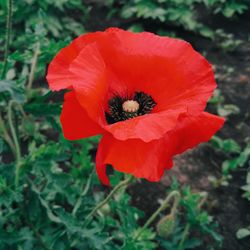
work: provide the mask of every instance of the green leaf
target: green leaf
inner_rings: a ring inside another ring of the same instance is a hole
[[[218,109],[218,113],[220,116],[227,117],[234,114],[239,114],[240,112],[240,108],[237,106],[233,104],[225,104],[227,105],[219,106]]]
[[[246,183],[249,184],[250,184],[250,170],[247,174]]]
[[[237,231],[236,236],[238,239],[242,239],[247,237],[250,236],[250,227],[246,228],[242,228]]]
[[[61,104],[57,103],[30,103],[25,105],[24,108],[26,112],[30,113],[35,116],[39,116],[38,117],[42,115],[45,116],[51,116],[60,114],[61,110]]]
[[[9,96],[10,94],[11,99],[19,103],[23,103],[25,100],[24,90],[20,87],[18,87],[16,82],[15,81],[7,80],[4,80],[0,81],[0,93],[8,92]]]
[[[214,39],[214,37],[215,35],[213,30],[206,26],[204,26],[202,25],[198,30],[201,35],[208,38],[213,39]]]
[[[195,249],[200,246],[201,246],[202,242],[201,239],[193,238],[188,240],[187,240],[185,244],[185,249]]]
[[[223,150],[224,152],[233,153],[239,153],[241,151],[241,147],[240,146],[235,140],[231,139],[222,140],[222,139],[217,136],[213,136],[211,140],[212,145],[216,148]]]
[[[241,147],[240,146],[235,140],[231,139],[227,139],[223,141],[222,148],[225,152],[235,153],[239,153],[241,151]]]

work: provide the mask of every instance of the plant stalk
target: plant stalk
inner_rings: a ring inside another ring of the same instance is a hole
[[[189,234],[190,229],[190,225],[191,224],[187,223],[184,229],[184,232],[183,232],[181,240],[178,246],[178,250],[184,250],[184,244]],[[201,199],[198,204],[197,207],[197,208],[199,211],[205,202],[206,202],[207,198],[207,193],[205,192],[200,195],[202,195]]]
[[[31,89],[32,87],[33,82],[35,73],[36,66],[37,64],[38,58],[40,51],[40,42],[38,42],[37,41],[36,46],[34,53],[34,56],[33,56],[31,64],[31,68],[28,81],[27,88],[27,89]]]
[[[169,201],[173,198],[175,199],[174,202],[173,208],[171,209],[171,213],[175,213],[178,205],[179,203],[180,197],[180,193],[176,190],[174,190],[168,195],[161,205],[151,216],[146,222],[143,226],[137,233],[134,237],[134,240],[138,239],[139,237],[143,232],[157,217],[160,213],[162,211],[166,209],[169,204]]]
[[[186,224],[184,231],[182,235],[181,241],[180,242],[178,246],[178,250],[184,250],[184,244],[188,236],[190,228],[190,224],[188,224],[190,223]]]
[[[88,214],[85,221],[86,221],[86,225],[88,224],[92,216],[94,216],[97,211],[103,206],[107,203],[109,202],[109,201],[115,194],[116,193],[123,187],[127,186],[132,180],[133,178],[132,174],[131,176],[130,176],[126,179],[121,182],[116,186],[115,187],[103,201],[96,205],[92,211]]]
[[[6,128],[2,117],[0,113],[0,131],[1,129],[3,139],[6,141],[10,148],[15,158],[16,153],[15,146],[10,135],[9,134]]]
[[[1,79],[4,79],[5,77],[6,72],[7,68],[7,62],[9,51],[10,44],[11,40],[10,35],[11,37],[12,21],[12,8],[13,4],[12,0],[7,0],[7,7],[6,24],[6,33],[4,49],[4,57],[3,66],[2,70]]]
[[[81,205],[83,196],[85,196],[87,193],[89,189],[91,181],[93,176],[94,170],[93,170],[90,175],[87,181],[85,186],[84,187],[82,192],[76,202],[74,207],[72,211],[72,215],[75,215],[76,214],[78,210]]]
[[[8,109],[8,114],[7,112],[8,117],[8,121],[11,133],[15,147],[15,149],[16,155],[15,153],[16,158],[16,162],[15,179],[15,186],[17,187],[19,183],[19,174],[21,163],[20,165],[21,156],[21,152],[19,143],[16,132],[14,127],[13,120],[12,110],[13,106],[15,103],[16,102],[12,100],[9,102]]]

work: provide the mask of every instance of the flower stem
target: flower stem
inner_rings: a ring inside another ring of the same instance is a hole
[[[184,229],[184,232],[183,232],[181,240],[178,246],[178,250],[184,250],[184,244],[189,233],[190,228],[190,224],[189,223],[187,224],[186,225]]]
[[[28,81],[27,88],[27,89],[31,89],[32,87],[32,85],[34,78],[35,71],[38,59],[38,58],[40,51],[40,42],[37,42],[36,45],[35,52],[34,50],[34,55],[32,59],[31,66],[31,68]]]
[[[8,109],[8,121],[11,133],[15,147],[16,164],[15,177],[15,186],[17,187],[19,183],[19,174],[20,166],[21,154],[20,147],[16,132],[14,127],[13,120],[12,112],[12,108],[15,103],[16,102],[12,100],[9,102]]]
[[[1,112],[0,115],[0,131],[2,134],[3,139],[6,141],[10,148],[14,156],[16,155],[15,146],[10,135],[9,134],[5,126],[3,119],[1,115]]]
[[[178,246],[178,250],[184,250],[184,244],[189,234],[190,228],[190,223],[187,223],[184,229],[184,232],[183,232],[181,240]],[[201,200],[199,202],[197,206],[197,208],[199,211],[205,202],[206,202],[208,194],[205,192],[201,193],[200,192],[201,198]]]
[[[167,208],[168,204],[169,206],[169,202],[172,198],[176,199],[174,201],[173,209],[172,207],[171,212],[172,214],[176,213],[177,207],[179,203],[180,197],[180,193],[176,190],[174,190],[168,195],[161,205],[151,216],[133,238],[135,240],[139,238],[139,237],[143,232],[156,218],[160,213],[162,211]]]
[[[123,187],[126,186],[132,181],[133,177],[132,175],[130,176],[126,179],[121,182],[116,186],[115,187],[103,201],[96,205],[92,211],[87,215],[86,220],[86,226],[89,222],[91,217],[103,206],[107,203],[109,202],[109,201],[115,194],[116,193]]]
[[[3,66],[2,70],[1,79],[4,79],[6,73],[7,67],[7,61],[9,52],[9,48],[11,39],[10,38],[11,34],[12,12],[12,7],[13,5],[12,0],[7,0],[7,7],[6,24],[6,34],[4,50],[4,57]]]
[[[93,177],[94,169],[93,170],[90,174],[85,186],[84,187],[82,192],[76,202],[74,207],[72,211],[72,215],[75,215],[76,214],[78,210],[81,205],[83,196],[85,196],[87,193],[89,189],[92,178]]]
[[[199,202],[197,207],[198,209],[199,210],[200,210],[206,201],[208,197],[208,194],[205,192],[201,192],[203,193],[199,193],[201,194],[201,198]]]

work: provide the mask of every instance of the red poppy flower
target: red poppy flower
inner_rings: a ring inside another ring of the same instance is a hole
[[[116,28],[111,28],[103,32],[88,33],[77,38],[71,44],[60,51],[49,65],[47,77],[50,88],[55,91],[66,89],[70,91],[66,93],[61,116],[61,121],[64,137],[70,140],[75,140],[99,134],[103,135],[99,145],[96,160],[97,172],[101,181],[108,186],[109,182],[106,172],[106,165],[111,164],[116,170],[153,181],[158,181],[162,176],[165,170],[171,168],[173,164],[172,160],[173,156],[193,147],[202,142],[208,141],[215,132],[223,126],[224,119],[204,111],[207,102],[216,87],[211,65],[185,41],[166,37],[161,37],[148,32],[134,33]]]

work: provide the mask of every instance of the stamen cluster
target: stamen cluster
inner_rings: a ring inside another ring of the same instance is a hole
[[[106,113],[106,118],[108,123],[110,124],[140,116],[150,113],[153,109],[155,107],[156,103],[150,95],[146,94],[143,92],[135,92],[134,96],[131,98],[127,97],[125,98],[120,96],[116,96],[111,99],[110,100],[108,104],[109,109]]]

